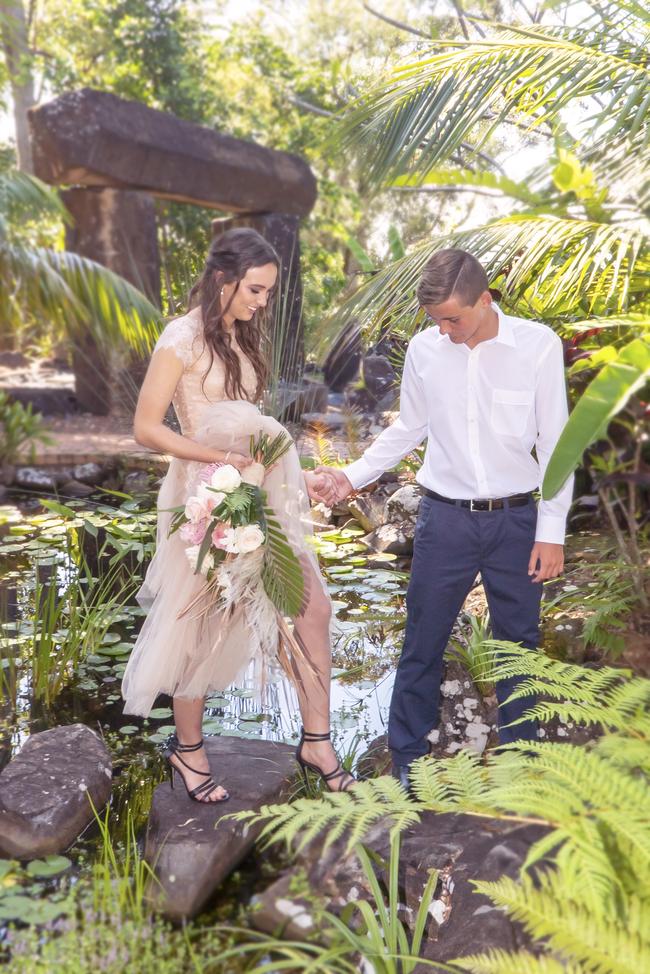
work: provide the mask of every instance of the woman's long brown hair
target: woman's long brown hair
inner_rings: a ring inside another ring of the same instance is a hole
[[[223,318],[239,288],[240,282],[250,268],[260,267],[271,263],[280,269],[280,259],[274,248],[256,231],[250,228],[234,228],[223,233],[212,241],[202,275],[190,292],[187,310],[201,306],[204,340],[210,351],[210,363],[203,377],[204,382],[216,355],[225,365],[225,394],[231,399],[242,398],[247,399],[248,395],[242,384],[240,360],[230,343],[230,337],[223,324]],[[267,325],[269,305],[257,311],[250,321],[235,319],[235,335],[241,348],[251,362],[257,378],[255,401],[260,399],[264,391],[268,374],[268,359],[265,353],[268,343]],[[222,309],[220,295],[223,284],[234,282],[236,287],[230,300]]]

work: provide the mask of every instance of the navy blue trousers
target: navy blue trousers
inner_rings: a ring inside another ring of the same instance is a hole
[[[535,535],[537,512],[536,503],[487,512],[477,512],[430,498],[424,495],[415,529],[414,553],[407,596],[407,619],[404,643],[396,674],[389,715],[388,740],[395,764],[405,764],[429,751],[429,743],[425,736],[438,724],[443,657],[454,623],[480,570],[488,602],[493,638],[520,643],[528,649],[538,645],[542,583],[531,582],[528,566]],[[529,696],[509,704],[505,702],[519,682],[519,677],[497,682],[500,743],[536,739],[536,722],[527,721],[512,728],[505,726],[534,704],[534,698]]]

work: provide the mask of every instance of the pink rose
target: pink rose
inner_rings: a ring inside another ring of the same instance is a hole
[[[186,503],[184,513],[186,518],[193,523],[200,522],[205,516],[204,504],[198,496],[191,496]]]
[[[216,548],[225,548],[225,542],[231,529],[229,523],[220,522],[216,526],[212,534],[212,542]]]
[[[208,465],[203,466],[198,478],[199,482],[210,482],[211,478],[214,473],[222,464],[217,463],[207,464]]]
[[[189,545],[200,545],[205,535],[207,528],[207,520],[204,519],[196,522],[190,522],[186,523],[180,528],[179,533],[182,540]]]

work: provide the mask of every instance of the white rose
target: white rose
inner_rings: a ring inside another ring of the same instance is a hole
[[[197,523],[205,517],[205,508],[203,503],[198,495],[189,498],[186,504],[184,513],[186,518],[192,523]]]
[[[261,486],[264,480],[266,473],[266,468],[262,463],[254,462],[252,464],[245,468],[241,475],[241,478],[243,482],[257,486]]]
[[[220,545],[224,550],[230,553],[237,553],[238,551],[236,544],[236,530],[240,530],[238,529],[228,528],[223,535]]]
[[[220,491],[230,493],[240,486],[241,482],[241,476],[237,468],[230,464],[227,464],[218,468],[212,475],[210,485]]]
[[[242,554],[251,552],[257,549],[263,544],[265,537],[259,526],[255,524],[243,526],[235,529],[235,544],[237,552]]]
[[[220,504],[226,496],[224,492],[211,489],[209,485],[202,483],[197,490],[196,498],[203,508],[203,518],[207,513],[211,513],[212,509]]]
[[[196,572],[200,547],[199,545],[186,547],[185,552],[187,558],[193,571]],[[206,575],[214,567],[215,563],[213,554],[208,550],[203,560],[201,567],[201,574]]]

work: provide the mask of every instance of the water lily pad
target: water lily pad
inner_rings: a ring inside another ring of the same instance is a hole
[[[223,730],[223,723],[215,719],[208,719],[204,721],[203,726],[204,733],[209,734],[221,734]]]
[[[257,722],[249,720],[240,720],[239,723],[238,728],[240,731],[247,732],[251,734],[260,734],[262,730],[260,726]]]
[[[136,726],[132,725],[126,725],[118,729],[121,734],[129,735],[137,733],[141,729]]]
[[[68,869],[72,864],[71,860],[64,856],[58,855],[50,855],[43,859],[38,859],[30,861],[26,867],[26,871],[29,875],[43,878],[47,878],[58,875]]]
[[[217,695],[208,699],[205,705],[210,708],[225,708],[230,705],[230,701],[227,697]]]
[[[4,879],[7,875],[15,869],[17,865],[17,862],[13,860],[8,860],[2,859],[0,862],[0,880]]]
[[[152,743],[161,744],[167,740],[168,734],[161,734],[158,730],[157,732],[147,735],[146,740]]]
[[[172,708],[161,707],[152,709],[149,714],[149,718],[156,720],[169,718],[173,716]]]
[[[103,638],[103,645],[111,645],[120,642],[120,636],[116,633],[107,632]]]
[[[117,643],[119,644],[108,646],[102,646],[97,649],[97,653],[103,656],[115,657],[120,656],[128,655],[134,646],[130,643]]]
[[[0,901],[0,920],[19,920],[24,923],[38,925],[47,923],[68,912],[68,907],[64,902],[58,903],[45,899],[41,900],[28,896],[15,895],[10,897],[3,897]]]
[[[255,696],[255,692],[253,690],[243,689],[236,689],[231,691],[233,696],[236,696],[242,698],[249,698]]]

